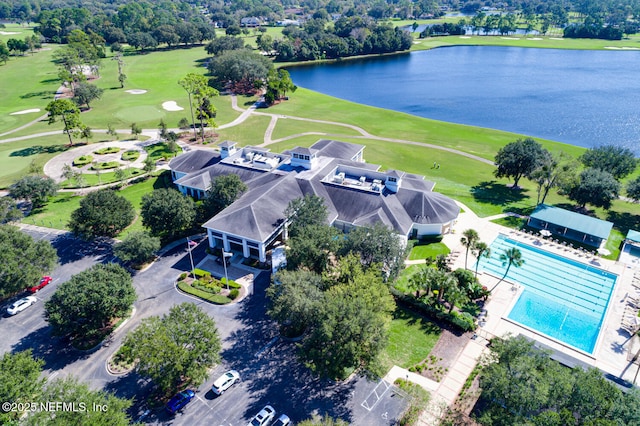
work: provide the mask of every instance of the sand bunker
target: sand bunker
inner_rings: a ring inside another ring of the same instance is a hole
[[[465,39],[469,39],[472,37],[468,36],[461,36],[458,38]]]
[[[33,113],[42,111],[41,110],[36,108],[34,109],[30,109],[14,112],[9,115],[19,115]]]
[[[508,40],[519,40],[519,38],[511,37],[501,37],[501,39]]]
[[[147,90],[137,89],[131,89],[124,91],[126,92],[134,95],[138,95],[147,93]]]
[[[0,31],[0,35],[12,35],[21,34],[18,32],[12,32]]]
[[[542,40],[542,38],[539,38],[536,37],[532,38],[528,38],[525,40]]]
[[[566,40],[563,38],[551,37],[548,39],[555,40]]]
[[[167,101],[162,103],[162,107],[167,111],[180,111],[184,109],[184,108],[181,107],[177,105],[178,104],[174,101]]]
[[[604,49],[624,50],[640,50],[640,48],[633,47],[629,47],[625,46],[623,47],[605,46]]]

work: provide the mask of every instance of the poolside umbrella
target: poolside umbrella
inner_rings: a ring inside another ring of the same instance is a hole
[[[546,237],[548,237],[552,235],[552,233],[548,230],[544,229],[539,232],[541,236]]]
[[[603,247],[597,250],[598,253],[604,256],[607,256],[611,254],[611,252],[607,249]]]

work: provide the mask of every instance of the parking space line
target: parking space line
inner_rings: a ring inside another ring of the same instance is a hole
[[[371,411],[377,404],[381,400],[384,395],[391,387],[385,380],[381,379],[379,383],[376,386],[362,403],[361,406],[367,410],[367,411]],[[384,390],[380,393],[378,393],[379,389],[378,388],[382,385],[384,385]],[[374,399],[371,397],[375,397],[375,400],[372,400],[372,406],[370,403],[370,399]]]

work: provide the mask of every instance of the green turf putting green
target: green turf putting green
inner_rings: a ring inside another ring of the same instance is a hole
[[[166,114],[158,108],[153,106],[148,106],[136,106],[124,108],[115,113],[116,117],[124,121],[128,121],[132,123],[140,121],[156,120],[157,119],[164,118]]]

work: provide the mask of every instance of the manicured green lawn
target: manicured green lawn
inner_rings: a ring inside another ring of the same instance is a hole
[[[219,134],[218,141],[231,140],[239,143],[239,145],[258,145],[264,142],[264,134],[271,118],[264,116],[251,116],[240,126],[236,126],[225,129],[219,129],[215,131]]]
[[[404,368],[408,368],[420,362],[426,358],[435,345],[439,338],[441,331],[439,327],[421,316],[403,308],[397,307],[390,325],[389,334],[389,342],[382,357],[385,367],[389,368],[394,365],[397,365]]]
[[[24,56],[12,56],[6,64],[0,64],[0,100],[0,134],[25,124],[45,114],[45,108],[52,99],[60,84],[57,75],[57,69],[51,61],[52,50],[43,50],[32,55],[29,53]],[[41,111],[16,115],[11,113],[24,111],[38,108]]]
[[[492,220],[491,222],[507,227],[514,229],[519,229],[523,226],[524,222],[521,218],[513,216],[508,216],[506,217],[500,218]]]
[[[82,197],[68,192],[64,192],[57,195],[50,200],[48,204],[23,219],[23,223],[49,227],[57,229],[68,229],[67,224],[70,218],[72,212],[78,208]],[[121,238],[134,231],[140,231],[144,229],[142,225],[141,217],[139,217],[142,195],[152,192],[154,188],[165,187],[166,183],[166,179],[164,175],[150,178],[138,183],[130,185],[119,191],[119,195],[123,196],[131,202],[136,210],[136,218],[132,225],[122,232],[118,237]]]
[[[437,243],[433,243],[421,245],[415,245],[412,249],[409,255],[409,260],[414,260],[430,258],[434,259],[441,254],[445,255],[449,254],[450,250],[444,243],[439,242]]]
[[[640,36],[635,35],[623,40],[574,39],[568,39],[556,36],[539,36],[529,35],[525,37],[520,35],[498,36],[480,36],[467,34],[466,36],[456,36],[436,37],[414,40],[419,43],[412,45],[412,50],[420,50],[429,49],[437,47],[461,45],[484,45],[518,47],[546,48],[561,49],[586,50],[604,50],[608,48],[615,48],[620,49],[627,48],[636,49],[640,48],[639,42]]]
[[[292,135],[313,132],[326,133],[330,134],[328,136],[320,135],[315,136],[319,139],[321,138],[338,139],[347,136],[358,136],[361,134],[353,129],[345,126],[341,126],[321,123],[317,123],[292,119],[279,119],[276,127],[272,136],[272,139],[278,139],[291,136]],[[319,118],[317,119],[324,120],[323,118]]]
[[[408,290],[408,285],[410,278],[421,270],[430,267],[425,264],[418,264],[416,265],[411,265],[407,267],[402,271],[394,284],[394,287],[401,291],[406,293]]]

